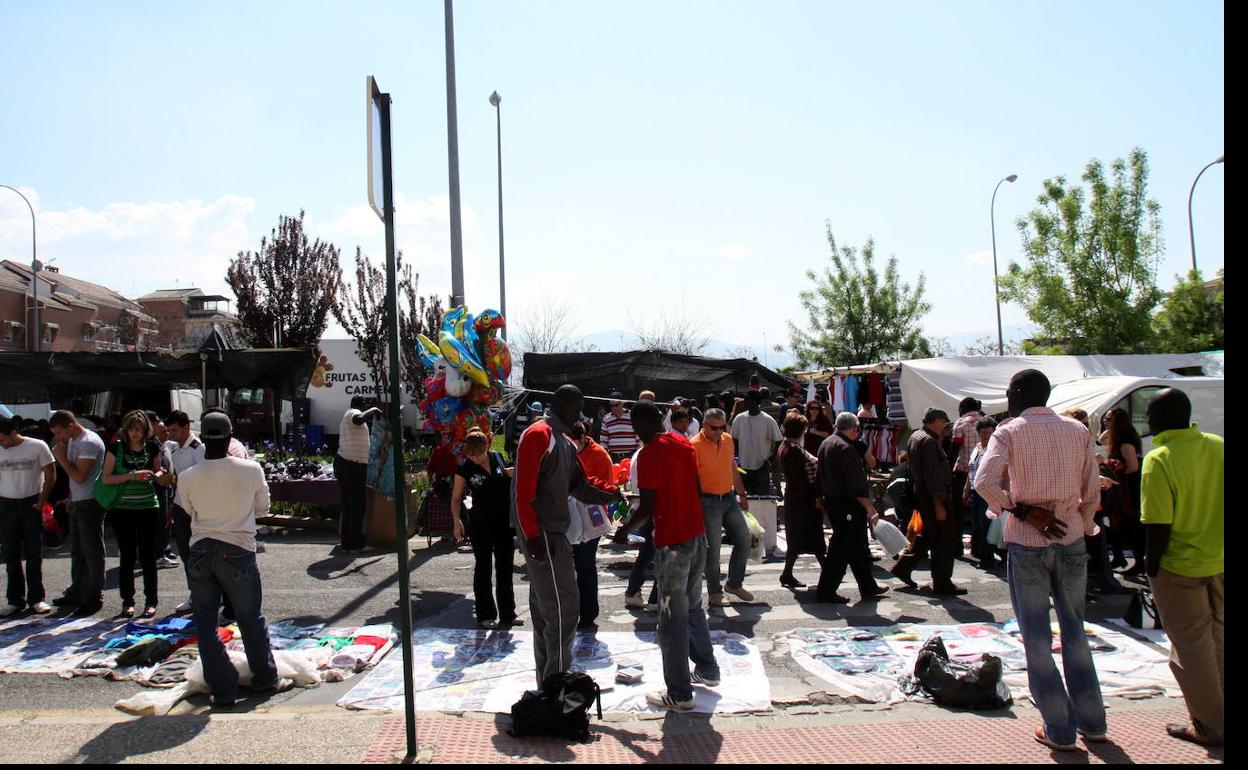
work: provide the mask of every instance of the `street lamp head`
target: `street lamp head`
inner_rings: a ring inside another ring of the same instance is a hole
[[[1005,178],[1005,181],[1012,183],[1016,181],[1019,176],[1015,174],[1011,174]]]
[[[489,100],[490,104],[496,107],[500,105],[501,99],[497,91],[495,91],[490,95]]]
[[[1220,155],[1214,162],[1219,164],[1224,163],[1224,155]]]

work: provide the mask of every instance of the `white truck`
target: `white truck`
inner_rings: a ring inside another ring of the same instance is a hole
[[[1143,450],[1145,454],[1152,449],[1152,435],[1147,423],[1146,410],[1148,399],[1163,388],[1177,388],[1188,395],[1192,403],[1192,421],[1198,424],[1202,431],[1224,436],[1225,411],[1224,402],[1224,377],[1182,377],[1162,378],[1123,376],[1094,376],[1062,383],[1053,387],[1048,406],[1060,414],[1069,409],[1080,408],[1087,412],[1094,432],[1098,430],[1101,418],[1110,410],[1116,407],[1126,410],[1143,439]]]

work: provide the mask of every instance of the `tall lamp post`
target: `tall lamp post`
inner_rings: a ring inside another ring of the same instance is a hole
[[[25,195],[15,188],[1,183],[0,188],[5,188],[17,194],[26,204],[30,211],[32,222],[32,260],[31,264],[32,278],[33,332],[34,352],[40,352],[41,346],[38,301],[38,275],[36,220],[32,205]]]
[[[448,144],[448,166],[449,172],[451,269],[452,287],[450,308],[462,306],[465,300],[462,245],[458,137],[453,14],[452,0],[444,0]]]
[[[1192,266],[1193,273],[1197,272],[1197,267],[1196,254],[1194,240],[1194,229],[1192,215],[1192,200],[1196,184],[1205,171],[1214,165],[1224,163],[1224,156],[1220,156],[1208,164],[1199,172],[1194,181],[1189,192],[1188,208],[1189,220],[1189,234],[1191,246]]]
[[[503,192],[502,187],[501,140],[501,98],[496,90],[489,96],[489,103],[496,108],[497,144],[498,206],[500,292],[500,311],[504,319],[507,319],[506,300],[506,286],[504,250]],[[507,328],[504,324],[502,331],[503,340],[507,341]]]
[[[1003,341],[1003,334],[998,283],[998,270],[995,237],[995,198],[1000,185],[1004,182],[1014,183],[1018,178],[1016,174],[1011,174],[998,182],[994,190],[990,207],[990,213],[992,240],[994,276],[994,293],[996,304],[996,311],[998,331],[998,356],[1004,356]]]

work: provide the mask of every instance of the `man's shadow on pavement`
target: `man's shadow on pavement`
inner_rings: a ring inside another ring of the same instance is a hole
[[[178,716],[149,717],[112,724],[102,732],[83,745],[74,760],[86,764],[117,764],[134,757],[161,752],[179,747],[193,740],[203,731],[210,721],[210,714],[204,713]]]
[[[677,764],[713,764],[717,762],[724,740],[711,724],[712,714],[667,712],[660,735],[619,728],[596,722],[590,724],[590,742],[583,744],[560,738],[546,737],[517,738],[511,735],[511,717],[504,714],[497,715],[495,722],[497,729],[493,742],[496,752],[515,759],[536,759],[543,762],[571,762],[588,759],[574,750],[579,746],[588,747],[599,741],[612,739],[646,763]]]

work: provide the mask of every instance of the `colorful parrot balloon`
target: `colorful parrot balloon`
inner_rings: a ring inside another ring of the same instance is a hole
[[[420,405],[421,411],[441,436],[436,454],[442,453],[442,465],[454,469],[451,460],[458,461],[468,430],[479,428],[488,433],[491,426],[489,407],[498,401],[512,369],[511,353],[507,343],[498,336],[506,321],[498,311],[487,309],[474,317],[465,306],[459,306],[446,313],[436,342],[423,335],[419,336],[419,354],[423,364],[433,374],[426,382],[426,396]],[[430,467],[438,467],[435,457]]]

